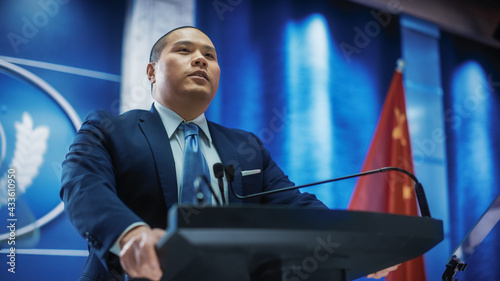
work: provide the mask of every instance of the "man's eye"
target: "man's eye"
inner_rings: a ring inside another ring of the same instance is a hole
[[[181,48],[177,51],[182,52],[189,52],[189,49],[185,48]]]
[[[214,59],[215,59],[215,56],[213,54],[209,53],[207,53],[206,56],[211,58]]]

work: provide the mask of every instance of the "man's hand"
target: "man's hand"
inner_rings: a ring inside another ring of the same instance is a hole
[[[385,277],[391,272],[396,270],[399,266],[400,264],[393,266],[383,270],[379,271],[375,273],[370,274],[366,277],[368,278],[381,279],[379,278]]]
[[[160,280],[163,274],[160,266],[155,247],[159,239],[164,236],[166,232],[161,229],[151,229],[147,226],[141,225],[127,232],[120,242],[119,241],[121,249],[119,256],[121,266],[130,277],[137,278],[147,278],[153,280]]]

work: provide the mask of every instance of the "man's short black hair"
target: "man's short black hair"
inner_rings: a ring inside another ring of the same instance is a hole
[[[157,62],[160,57],[162,51],[166,45],[167,43],[166,37],[173,32],[180,29],[189,28],[193,28],[198,30],[204,33],[204,32],[197,28],[193,26],[183,26],[172,29],[168,32],[158,39],[153,46],[151,50],[150,55],[149,62]]]

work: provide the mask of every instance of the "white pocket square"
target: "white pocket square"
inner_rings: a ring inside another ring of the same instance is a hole
[[[245,176],[257,174],[261,172],[261,169],[253,169],[255,170],[251,170],[241,171],[242,176]]]

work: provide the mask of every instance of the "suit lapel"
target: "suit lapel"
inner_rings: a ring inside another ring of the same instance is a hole
[[[164,197],[165,202],[168,209],[178,201],[178,195],[176,173],[174,160],[168,136],[165,130],[160,117],[153,105],[151,110],[143,115],[139,120],[138,124],[146,138],[150,146],[159,178]]]
[[[221,160],[224,167],[229,164],[233,165],[235,169],[234,181],[233,182],[233,187],[236,193],[242,195],[242,185],[241,168],[239,164],[238,158],[237,149],[234,145],[220,129],[211,122],[208,122],[210,132],[213,142]],[[235,197],[230,189],[228,193],[229,197],[229,202],[233,204],[241,204],[243,201]]]

